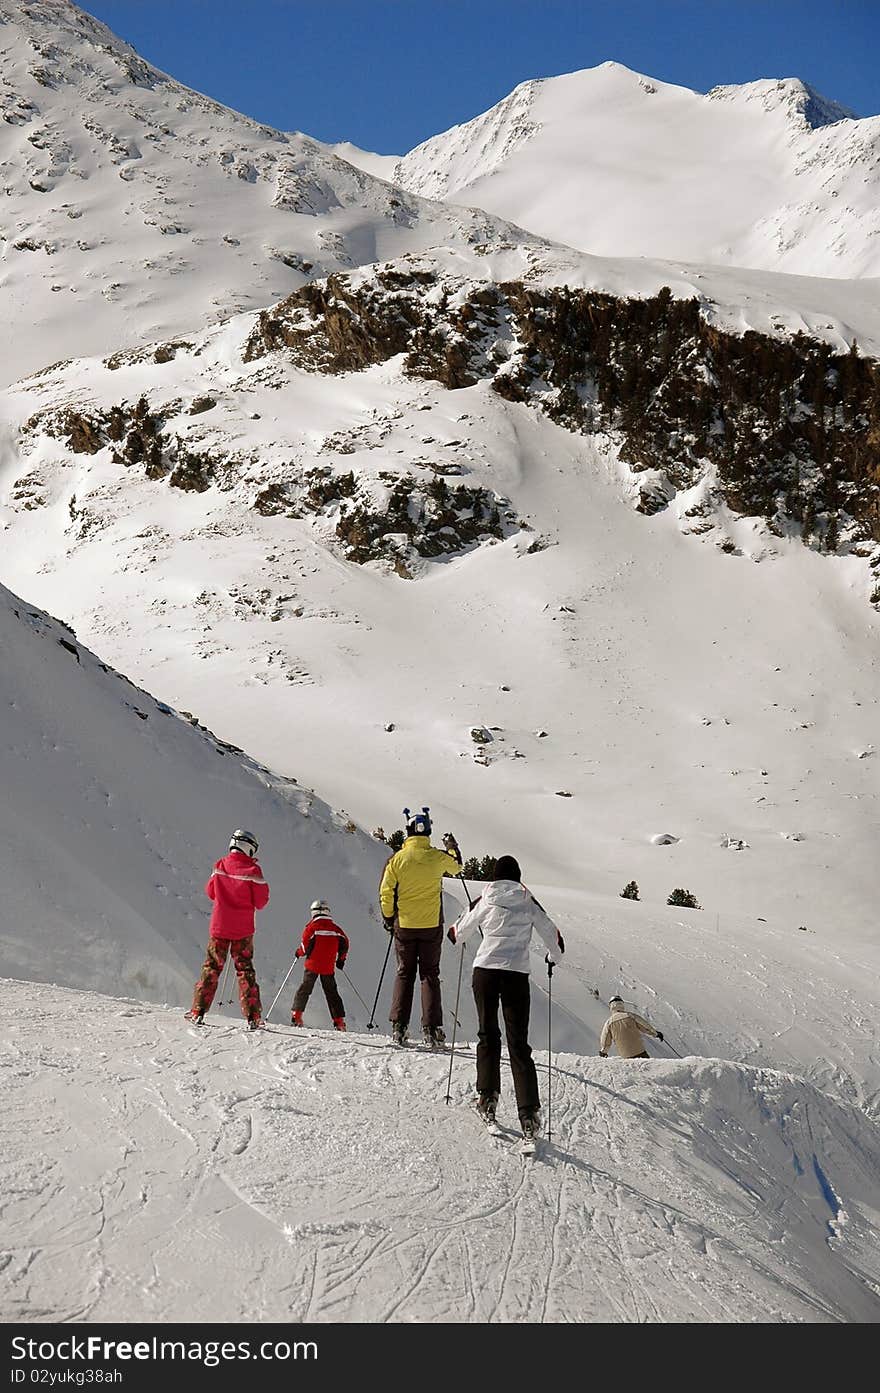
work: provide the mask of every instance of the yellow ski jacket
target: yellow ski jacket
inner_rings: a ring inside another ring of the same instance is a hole
[[[431,846],[427,835],[410,835],[400,851],[391,856],[384,869],[379,892],[381,910],[384,917],[390,919],[396,915],[400,928],[437,928],[442,922],[442,878],[447,875],[457,877],[463,866],[453,855]]]

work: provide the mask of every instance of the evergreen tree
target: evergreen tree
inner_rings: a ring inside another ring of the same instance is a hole
[[[620,893],[620,897],[625,899],[638,901],[640,899],[638,883],[634,880],[630,880]]]
[[[694,895],[688,890],[681,888],[675,888],[668,897],[666,905],[696,909],[702,908]]]

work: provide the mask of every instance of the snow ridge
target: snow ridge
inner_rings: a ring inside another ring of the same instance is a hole
[[[597,255],[647,256],[839,278],[880,275],[878,155],[880,117],[860,119],[797,79],[767,80],[715,88],[706,95],[652,79],[610,61],[594,68],[524,84],[489,111],[421,144],[399,161],[392,177],[408,189],[491,211],[545,237]]]

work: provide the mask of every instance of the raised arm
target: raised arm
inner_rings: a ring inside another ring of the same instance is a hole
[[[481,923],[483,909],[481,900],[477,900],[475,904],[468,910],[462,913],[451,928],[447,936],[454,942],[463,942]]]

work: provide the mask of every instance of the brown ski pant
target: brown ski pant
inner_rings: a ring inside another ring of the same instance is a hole
[[[439,969],[443,938],[442,926],[431,928],[402,928],[398,926],[394,933],[397,969],[389,1018],[392,1023],[409,1024],[412,1008],[415,980],[417,971],[421,981],[421,1023],[423,1027],[437,1027],[443,1024]]]

